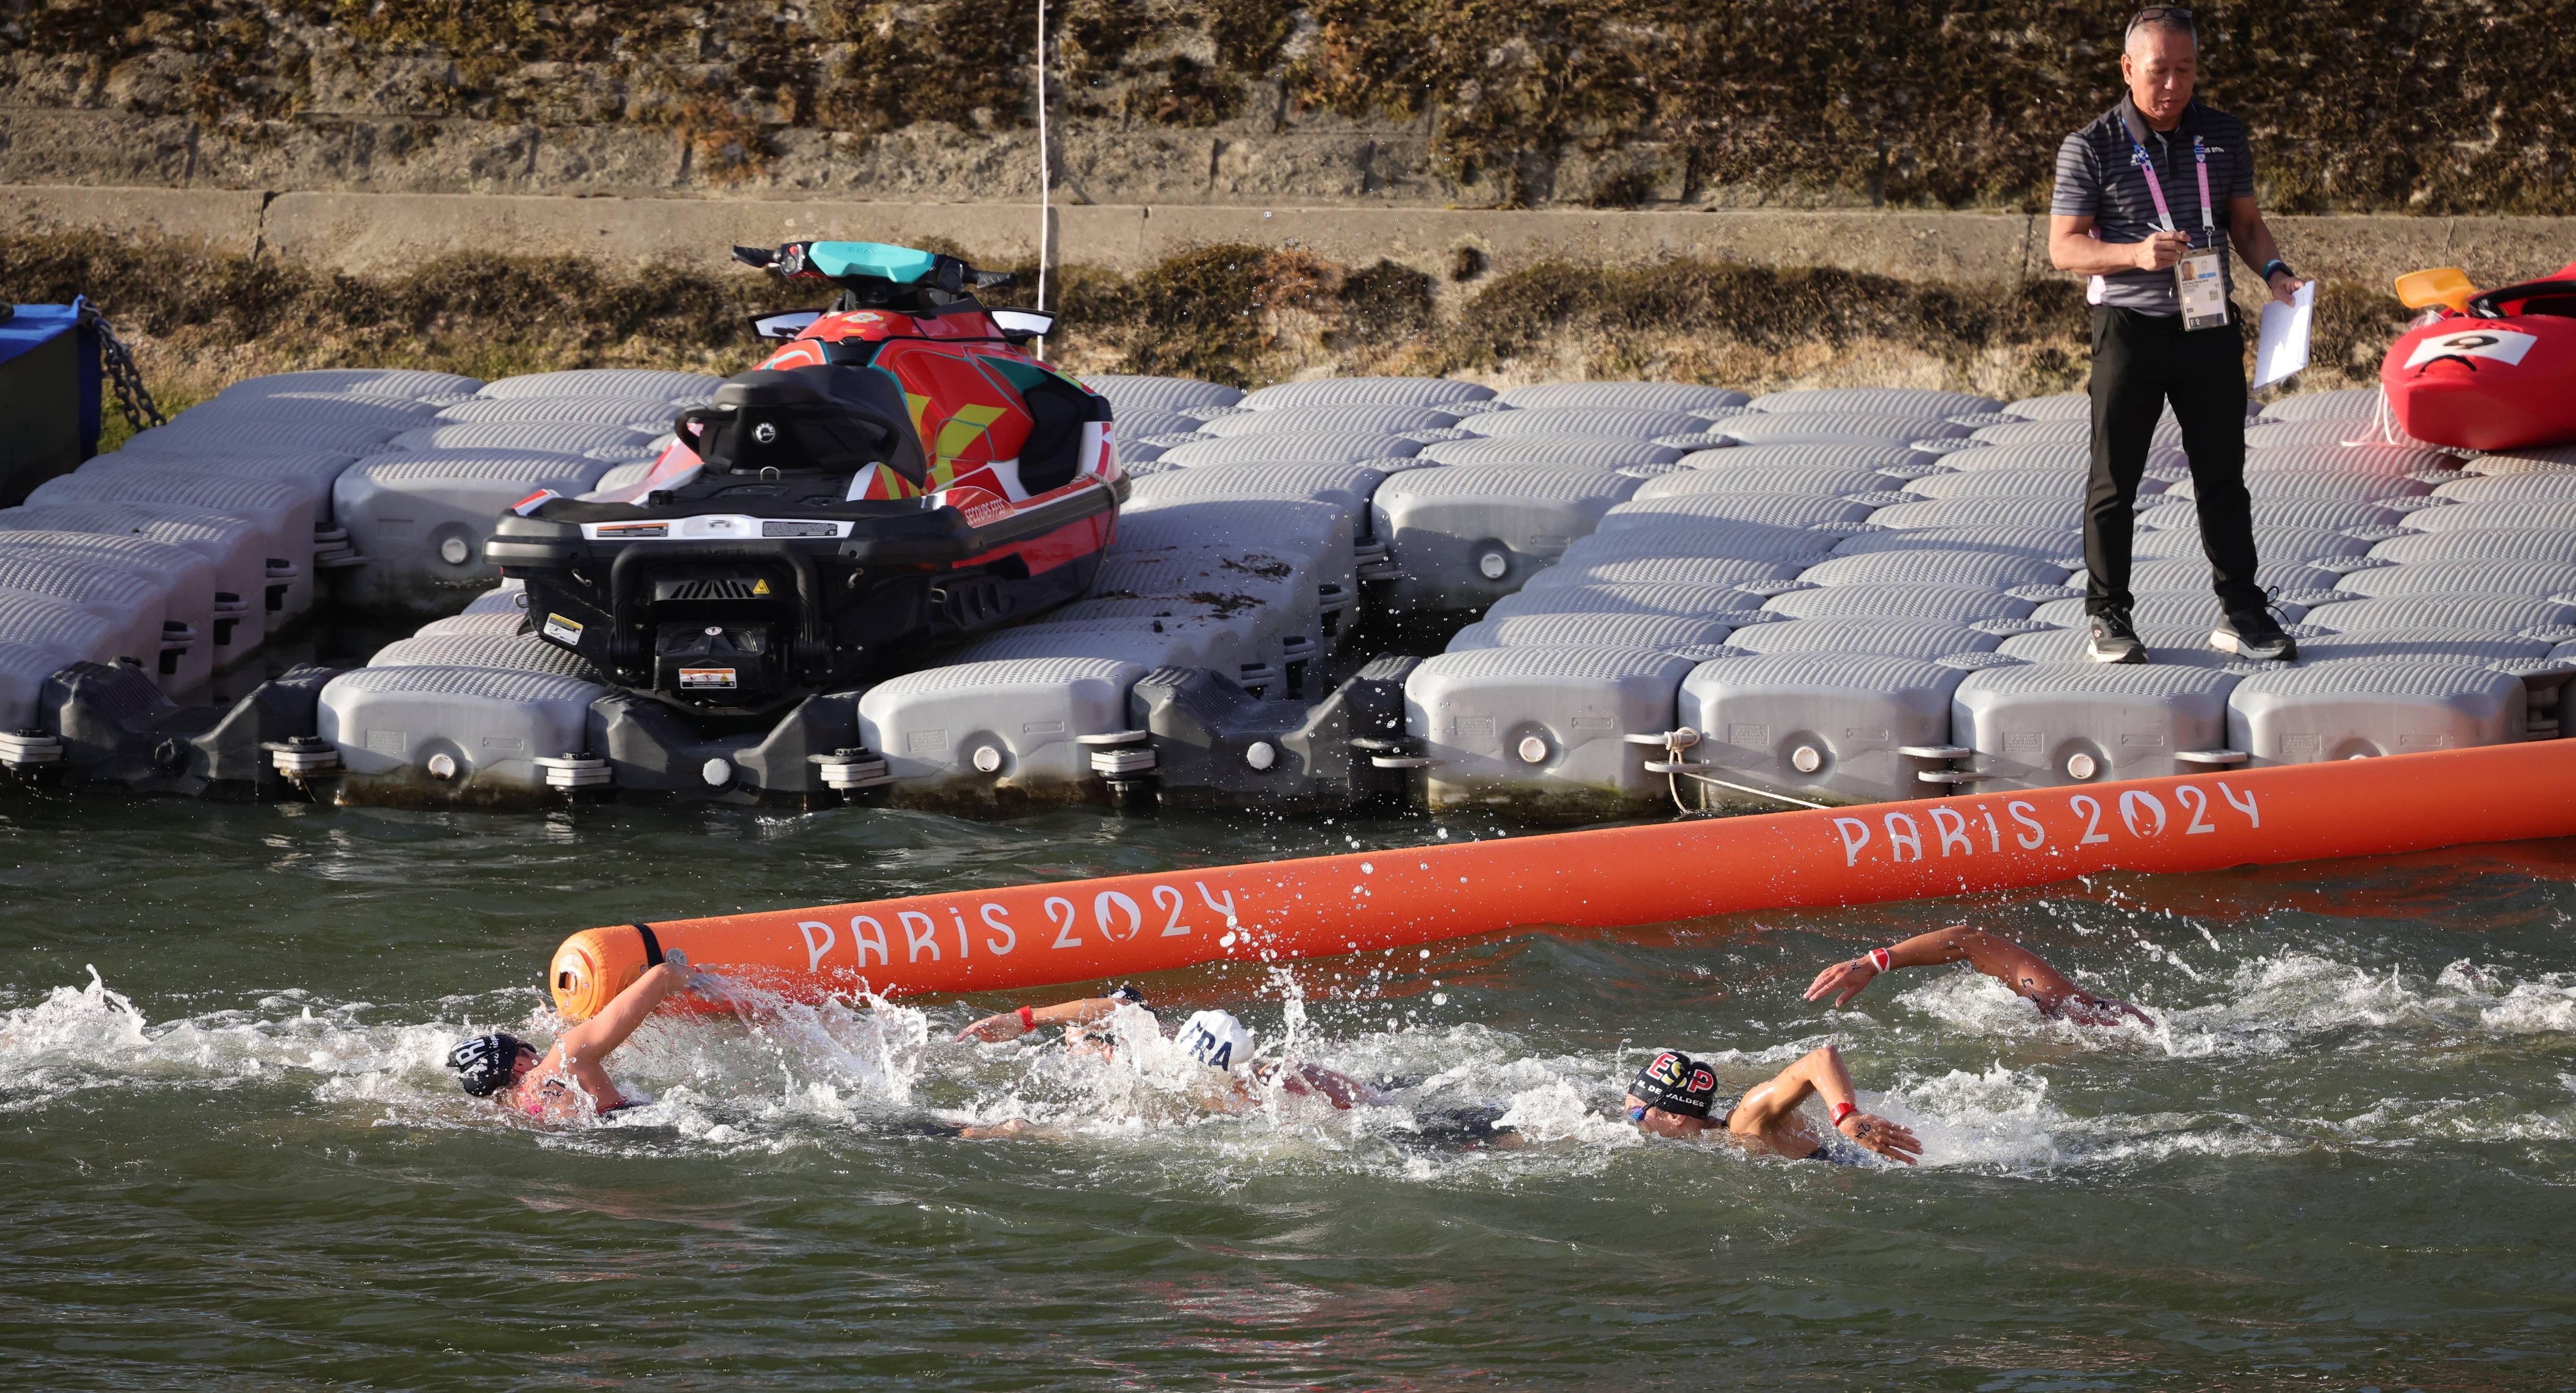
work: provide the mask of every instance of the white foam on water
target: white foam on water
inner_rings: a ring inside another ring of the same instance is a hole
[[[253,1009],[223,1010],[154,1024],[124,995],[109,988],[93,967],[88,985],[55,987],[40,1004],[12,1009],[0,1018],[0,1112],[27,1111],[86,1090],[101,1089],[226,1088],[261,1079],[353,1080],[390,1072],[426,1076],[462,1031],[445,1024],[370,1024],[364,1017],[376,1008],[365,1002],[336,1003],[296,989],[262,998]]]
[[[0,1113],[32,1111],[87,1090],[232,1088],[260,1080],[307,1088],[318,1102],[362,1105],[384,1126],[531,1125],[458,1091],[443,1059],[458,1038],[499,1027],[543,1045],[563,1027],[560,1019],[523,989],[447,1000],[434,1020],[370,1020],[381,1009],[364,1002],[334,1002],[297,989],[266,996],[249,1009],[228,1009],[154,1023],[93,970],[87,986],[53,988],[43,1001],[0,1015]],[[907,1110],[928,1038],[928,1018],[919,1011],[876,1001],[792,1004],[737,984],[738,1017],[654,1017],[610,1061],[612,1077],[638,1108],[547,1130],[567,1134],[656,1126],[717,1144],[792,1145],[788,1130],[886,1117]]]
[[[154,1022],[96,975],[0,1017],[0,1113],[29,1111],[88,1089],[235,1088],[256,1080],[303,1088],[380,1126],[529,1128],[551,1145],[772,1151],[838,1144],[855,1133],[1023,1119],[1130,1168],[1143,1153],[1220,1188],[1285,1167],[1355,1167],[1423,1183],[1586,1174],[1648,1143],[1617,1111],[1618,1096],[1644,1047],[1551,1053],[1518,1034],[1478,1024],[1415,1027],[1401,1004],[1370,1002],[1334,1031],[1319,1026],[1294,975],[1273,973],[1282,1018],[1264,1053],[1337,1069],[1385,1093],[1350,1111],[1273,1087],[1244,1089],[1183,1055],[1149,1012],[1126,1006],[1106,1022],[1114,1056],[1072,1051],[1052,1029],[1001,1045],[949,1044],[953,1028],[920,1009],[866,997],[800,1004],[733,983],[730,1014],[653,1017],[609,1063],[622,1091],[644,1104],[594,1121],[544,1129],[462,1096],[442,1060],[457,1037],[500,1026],[542,1044],[563,1024],[523,989],[448,999],[414,1022],[369,1005],[285,990],[242,1008]],[[2502,1039],[2576,1031],[2576,974],[2519,972],[2460,959],[2434,975],[2355,967],[2323,954],[2292,950],[2215,968],[2184,990],[2200,1000],[2156,1010],[2157,1027],[2088,1028],[2045,1018],[1998,983],[1964,968],[1878,998],[1882,1014],[1835,1012],[1837,1032],[1742,1049],[1669,1041],[1717,1067],[1733,1093],[1834,1039],[1868,1052],[1938,1037],[1982,1039],[2042,1064],[1932,1065],[1863,1081],[1862,1106],[1912,1128],[1925,1143],[1924,1166],[2040,1176],[2189,1155],[2228,1156],[2427,1139],[2563,1140],[2576,1135],[2576,1107],[2559,1098],[2395,1098],[2356,1117],[2282,1119],[2200,1112],[2075,1117],[2053,1102],[2045,1059],[2126,1051],[2179,1063],[2284,1054],[2337,1031]],[[1473,1113],[1519,1134],[1519,1150],[1482,1150],[1459,1142],[1454,1119]]]
[[[2505,1035],[2576,1031],[2576,974],[2544,973],[2523,977],[2462,958],[2430,977],[2396,968],[2364,968],[2311,953],[2294,951],[2245,961],[2217,984],[2218,1000],[2162,1014],[2167,1051],[2179,1057],[2277,1052],[2293,1048],[2309,1037],[2356,1029],[2376,1031],[2433,1029],[2466,1034]]]
[[[2576,1032],[2576,973],[2543,973],[2522,978],[2463,958],[2430,978],[2398,968],[2366,969],[2319,954],[2295,951],[2245,960],[2219,974],[2191,974],[2207,1000],[2179,1007],[2139,1002],[2157,1022],[2153,1030],[2131,1021],[2108,1027],[2083,1025],[2044,1016],[1998,981],[1964,967],[1932,977],[1890,998],[1896,1004],[1937,1021],[1945,1031],[1981,1036],[2050,1039],[2091,1049],[2145,1048],[2176,1058],[2281,1054],[2309,1037],[2356,1028],[2382,1030],[2427,1027],[2499,1035]]]

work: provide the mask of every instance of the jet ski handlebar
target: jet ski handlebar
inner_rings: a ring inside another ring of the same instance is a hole
[[[2565,313],[2554,305],[2550,310],[2534,311],[2529,302],[2536,300],[2559,302],[2576,300],[2576,280],[2550,279],[2502,287],[2482,292],[2471,298],[2468,303],[2469,312],[2476,317],[2493,320],[2508,317],[2502,308],[2503,304],[2522,302],[2521,313]]]
[[[1018,283],[1013,273],[978,270],[954,256],[880,243],[807,240],[785,244],[775,249],[734,246],[733,258],[746,265],[774,271],[783,277],[824,279],[853,289],[861,285],[932,287],[953,295],[973,290],[1015,287]]]

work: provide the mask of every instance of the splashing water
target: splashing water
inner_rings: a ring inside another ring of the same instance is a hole
[[[0,1343],[41,1387],[416,1380],[424,1367],[482,1384],[559,1381],[564,1358],[623,1383],[840,1384],[855,1366],[920,1387],[1093,1381],[1176,1386],[1913,1383],[1971,1386],[2429,1386],[2444,1359],[2505,1387],[2576,1354],[2575,1276],[2552,1236],[2576,1224],[2576,891],[2518,864],[2324,868],[2301,880],[2192,877],[1934,905],[1788,913],[1607,936],[1528,934],[1342,959],[1219,966],[1141,982],[1167,1022],[1208,1007],[1239,1014],[1269,1054],[1343,1072],[1380,1095],[1349,1110],[1272,1089],[1233,1094],[1132,1008],[1109,1021],[1106,1058],[1045,1032],[1002,1044],[951,1043],[973,1019],[1098,988],[949,1000],[795,1002],[727,981],[728,1012],[652,1018],[607,1066],[640,1108],[547,1128],[462,1095],[441,1060],[456,1037],[498,1027],[544,1043],[561,1028],[527,974],[569,927],[699,908],[874,894],[1271,852],[1276,831],[1061,820],[981,827],[898,813],[806,818],[661,814],[509,834],[480,819],[139,806],[114,823],[0,824],[19,856],[0,933],[0,1206],[15,1252]],[[1628,1079],[1655,1048],[1689,1049],[1735,1094],[1826,1042],[1844,1050],[1866,1106],[1921,1135],[1924,1165],[1825,1166],[1644,1137],[1615,1111]],[[2141,1003],[2155,1023],[2098,1030],[2054,1020],[1964,967],[1893,976],[1835,1012],[1800,999],[1817,965],[1966,915],[2024,941],[2093,990]],[[1021,1118],[1032,1138],[966,1142],[956,1128]],[[1374,843],[1418,827],[1333,827]]]

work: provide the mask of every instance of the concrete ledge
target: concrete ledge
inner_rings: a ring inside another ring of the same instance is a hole
[[[382,273],[461,250],[721,265],[733,244],[768,245],[809,235],[903,242],[938,236],[1000,261],[1035,255],[1038,212],[1031,204],[652,199],[504,194],[359,194],[11,185],[5,227],[18,233],[82,227],[123,235],[164,235],[346,272]],[[1090,204],[1054,208],[1055,261],[1134,273],[1194,247],[1224,242],[1301,247],[1348,266],[1388,259],[1443,277],[1459,247],[1481,250],[1495,274],[1550,260],[1634,266],[1687,257],[1774,266],[1831,265],[1914,280],[2005,283],[2047,273],[2042,216],[1861,210],[1584,211]],[[2383,286],[2398,273],[2429,266],[2460,265],[2482,285],[2540,276],[2562,265],[2576,237],[2576,218],[2277,217],[2272,220],[2292,264],[2313,277]]]
[[[67,230],[92,230],[118,236],[163,237],[196,242],[214,250],[248,255],[258,250],[262,213],[269,196],[258,191],[12,186],[0,201],[0,229],[15,235]]]

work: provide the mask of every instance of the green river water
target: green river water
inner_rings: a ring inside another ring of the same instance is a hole
[[[466,1026],[552,1034],[537,978],[563,934],[593,924],[1421,842],[1434,824],[1054,815],[998,825],[895,812],[594,811],[514,818],[18,794],[0,804],[0,1378],[13,1388],[1401,1388],[2490,1389],[2576,1386],[2576,842],[2184,877],[2120,877],[1966,901],[1742,916],[1611,935],[1514,934],[1368,958],[1171,973],[1141,983],[1164,1006],[1234,1005],[1266,1037],[1395,1090],[1393,1107],[1199,1116],[1151,1077],[1043,1047],[941,1044],[974,1015],[1049,995],[789,1010],[648,1024],[611,1071],[654,1103],[596,1125],[546,1132],[460,1095],[437,1061]],[[1643,1138],[1611,1117],[1623,1083],[1658,1045],[1713,1057],[1733,1090],[1828,1039],[1843,1044],[1868,1106],[1915,1126],[1928,1145],[1920,1170],[1788,1162]],[[2089,1032],[2050,1022],[1964,967],[1891,977],[1841,1013],[1799,999],[1820,963],[1963,917],[2017,936],[2094,988],[2152,1007],[2158,1027]],[[1472,1104],[1502,1108],[1532,1146],[1466,1151],[1423,1140],[1416,1121]],[[964,1143],[925,1123],[1020,1115],[1058,1123],[1062,1140]]]

